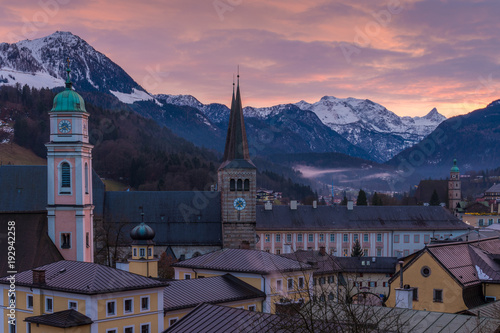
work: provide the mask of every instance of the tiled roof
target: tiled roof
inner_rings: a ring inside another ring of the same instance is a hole
[[[299,250],[295,252],[287,254],[282,254],[281,256],[291,259],[310,264],[313,263],[313,267],[315,268],[314,275],[321,275],[331,273],[341,272],[342,268],[338,262],[337,258],[328,254],[323,254],[319,251],[305,250]]]
[[[467,311],[477,316],[484,317],[488,317],[493,318],[500,319],[500,301],[496,301],[496,302],[487,303],[483,305],[476,307],[468,309]]]
[[[8,166],[0,166],[0,204],[0,212],[24,212],[45,211],[47,206],[47,166]],[[104,185],[101,180],[93,170],[93,180],[92,184],[93,188],[94,214],[97,215],[102,214],[102,204],[104,197]]]
[[[259,231],[288,230],[381,230],[467,230],[469,226],[462,222],[443,207],[435,206],[355,206],[352,210],[348,210],[346,206],[320,206],[316,207],[299,205],[296,210],[292,210],[287,206],[273,206],[271,210],[265,210],[264,206],[256,206],[257,221],[256,228]]]
[[[8,242],[7,236],[8,221],[16,221],[16,261],[15,270],[19,272],[31,269],[35,267],[55,262],[64,259],[48,235],[47,230],[47,213],[45,211],[36,213],[0,213],[0,235],[5,236],[0,238],[0,252],[7,254]],[[0,277],[6,276],[8,269],[8,261],[6,259],[0,260]]]
[[[126,222],[127,226],[123,229],[126,236],[125,242],[131,242],[128,236],[131,229],[141,222],[141,217],[139,207],[142,206],[144,211],[144,221],[156,232],[155,243],[159,245],[221,245],[221,209],[219,192],[189,191],[137,191],[133,192],[105,192],[104,219],[109,222],[120,223]]]
[[[93,322],[90,318],[72,309],[57,312],[50,314],[46,314],[38,316],[27,317],[25,320],[27,322],[55,327],[63,328],[67,328],[79,326],[92,324]]]
[[[169,282],[169,286],[165,287],[163,295],[164,305],[164,310],[169,311],[179,309],[194,307],[202,303],[216,304],[239,300],[259,298],[265,298],[265,293],[229,274],[221,276],[173,281]]]
[[[495,193],[500,192],[500,183],[498,184],[496,184],[492,186],[487,190],[486,189],[485,193]]]
[[[203,269],[230,272],[245,272],[261,274],[265,274],[277,271],[283,272],[290,271],[295,271],[311,269],[310,265],[294,260],[277,255],[257,250],[233,249],[223,249],[173,264],[174,267],[182,267]]]
[[[45,284],[39,285],[33,283],[33,271],[29,270],[16,274],[16,285],[32,287],[50,290],[56,290],[84,294],[99,294],[103,293],[130,290],[153,288],[165,286],[167,283],[110,267],[93,263],[62,260],[57,262],[35,268],[38,270],[45,270]],[[0,283],[5,284],[10,283],[5,277],[0,279]]]

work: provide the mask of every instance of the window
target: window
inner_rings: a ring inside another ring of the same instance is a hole
[[[106,315],[109,316],[115,316],[116,314],[116,301],[107,301],[106,304]]]
[[[308,242],[314,242],[314,234],[310,233],[309,235],[308,233]]]
[[[409,255],[409,250],[404,250],[403,252],[403,256],[405,256],[405,257]]]
[[[365,257],[369,256],[369,249],[363,249],[363,256],[365,256]],[[369,260],[368,263],[369,265]]]
[[[90,246],[90,239],[89,232],[86,232],[86,247],[89,248]]]
[[[298,280],[298,286],[300,289],[304,288],[304,279],[303,277],[299,277]]]
[[[348,249],[344,248],[343,251],[343,256],[346,257],[348,256]]]
[[[335,242],[335,234],[331,233],[333,234],[330,234],[330,242]]]
[[[278,291],[282,291],[282,280],[277,280],[276,283],[276,290]]]
[[[249,179],[245,179],[244,182],[244,191],[249,191],[250,189],[250,184]]]
[[[141,300],[141,311],[148,311],[150,309],[149,296],[145,296],[140,298]]]
[[[251,311],[256,311],[256,306],[254,305],[250,305],[249,307],[248,305],[248,310]]]
[[[117,328],[113,328],[112,329],[108,329],[107,328],[106,333],[117,333],[118,332]]]
[[[359,235],[358,234],[354,234],[353,237],[353,242],[355,242],[359,240]]]
[[[433,292],[433,301],[436,302],[443,302],[443,291],[440,289],[434,289]]]
[[[497,223],[499,223],[500,225],[500,217],[497,221]]]
[[[294,286],[294,280],[291,278],[290,277],[287,281],[287,289],[289,290],[293,290]]]
[[[414,243],[419,243],[420,241],[420,235],[414,235]]]
[[[330,292],[328,296],[328,298],[331,302],[332,301],[334,300],[334,296],[333,292]]]
[[[270,234],[265,234],[265,242],[270,242]]]
[[[383,282],[383,287],[387,287],[388,286],[388,282]]]
[[[150,325],[149,323],[147,324],[141,324],[141,333],[150,333]]]
[[[61,189],[60,193],[68,194],[70,193],[71,183],[71,174],[70,167],[69,163],[65,162],[64,161],[61,165]]]
[[[399,243],[399,235],[394,235],[394,243]]]
[[[61,233],[61,238],[60,245],[61,243],[61,248],[66,249],[72,248],[71,247],[71,234],[69,233]]]
[[[424,235],[424,243],[427,244],[429,243],[430,239],[430,235]]]
[[[88,165],[89,164],[85,163],[85,171],[84,169],[85,175],[85,193],[88,194],[89,194],[89,188],[88,184],[89,182]]]
[[[326,295],[322,294],[321,295],[319,298],[320,301],[323,302],[325,301],[325,296]]]
[[[14,319],[12,324],[12,321],[10,321],[8,325],[9,325],[9,333],[16,333],[17,320],[15,319]]]
[[[328,283],[330,284],[334,283],[334,276],[328,276]]]
[[[324,285],[326,282],[326,278],[324,277],[320,277],[319,279],[319,283],[320,285]]]
[[[124,327],[124,333],[134,333],[134,326],[126,326],[128,327]]]
[[[297,234],[297,242],[303,242],[303,235],[304,234],[301,233]]]
[[[363,236],[363,240],[364,242],[368,242],[369,240],[369,235],[368,234],[364,234]]]
[[[412,296],[413,301],[418,301],[418,288],[414,288],[413,291],[413,298]]]
[[[377,248],[376,256],[379,257],[383,256],[382,255],[382,249],[381,248]]]
[[[424,266],[423,268],[422,266],[421,272],[422,276],[427,277],[431,274],[431,271],[429,267],[428,266]]]
[[[133,313],[133,299],[125,299],[124,302],[124,314]]]
[[[281,254],[281,250],[280,249],[276,249],[276,253],[277,255]]]
[[[79,302],[70,300],[69,302],[68,300],[68,309],[72,309],[76,311],[78,311],[78,303]]]
[[[325,234],[321,233],[319,235],[319,242],[324,242],[324,235]]]
[[[27,333],[31,333],[32,332],[31,327],[31,323],[27,322],[29,323],[26,323],[26,331]]]
[[[275,237],[275,241],[277,242],[281,242],[281,234],[276,234]]]
[[[343,234],[343,242],[349,242],[349,235],[347,234]]]
[[[139,256],[143,258],[144,256],[145,258],[145,250],[144,248],[140,248],[139,251]]]
[[[480,219],[478,220],[479,226],[483,226],[484,224],[484,219]]]
[[[315,277],[313,280],[313,286],[316,286],[317,284],[317,280]]]
[[[287,242],[290,243],[292,242],[292,235],[291,234],[287,234],[286,237]]]
[[[148,248],[148,257],[151,257],[152,255],[152,248]]]
[[[238,179],[237,182],[237,191],[242,191],[243,189],[243,181],[240,179]]]
[[[373,287],[371,288],[376,287],[377,287],[377,282],[371,281],[368,283],[369,287]]]
[[[53,298],[49,297],[46,297],[45,302],[45,312],[50,313],[54,312],[53,311]]]
[[[186,280],[191,279],[191,274],[187,273],[185,273],[184,278]]]
[[[133,256],[137,256],[137,248],[133,248]]]
[[[409,243],[410,241],[410,236],[408,235],[404,235],[404,243]]]
[[[230,191],[235,191],[235,179],[230,179]]]
[[[362,282],[353,282],[353,286],[356,287],[360,288],[361,286],[362,288]]]
[[[27,309],[33,309],[33,295],[27,295],[27,299],[26,303],[27,305]]]
[[[492,225],[493,224],[493,220],[491,217],[488,221],[488,225]]]
[[[380,233],[378,234],[377,235],[377,242],[382,242],[382,234]]]

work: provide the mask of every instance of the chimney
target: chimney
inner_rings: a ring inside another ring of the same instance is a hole
[[[410,288],[409,284],[405,286],[403,284],[403,266],[404,262],[403,261],[399,261],[400,268],[399,273],[400,271],[400,288],[395,289],[396,293],[395,300],[396,302],[395,307],[408,309],[412,309],[413,305],[412,303],[413,301],[413,289],[415,288]]]
[[[272,204],[269,200],[268,202],[266,202],[264,206],[266,211],[271,211],[272,209]]]
[[[351,200],[347,202],[347,209],[349,210],[353,210],[353,200],[352,202]]]
[[[314,209],[317,208],[317,202],[315,199],[312,204],[312,206]]]
[[[295,200],[291,200],[290,203],[290,209],[293,210],[297,210],[297,201]]]
[[[45,270],[39,270],[33,269],[33,284],[40,285],[44,285],[45,283]]]
[[[323,246],[322,245],[319,249],[319,253],[321,256],[325,256],[326,254],[326,248]]]

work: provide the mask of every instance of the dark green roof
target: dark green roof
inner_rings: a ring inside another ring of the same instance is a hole
[[[451,167],[451,172],[459,172],[459,168],[457,166],[457,161],[455,158],[453,162],[454,164],[452,168]]]
[[[66,89],[55,96],[53,102],[53,107],[50,112],[87,112],[85,108],[85,104],[83,98],[77,93],[70,88],[67,87]]]

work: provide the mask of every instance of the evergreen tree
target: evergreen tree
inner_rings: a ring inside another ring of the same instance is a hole
[[[365,191],[364,192],[361,188],[358,194],[357,201],[357,206],[367,206],[367,199]]]
[[[430,204],[432,206],[439,206],[441,202],[440,201],[439,197],[436,190],[434,188],[434,190],[431,197],[429,205]]]
[[[353,246],[351,254],[351,257],[359,257],[363,256],[363,252],[360,245],[359,240],[356,240],[356,241]]]
[[[383,205],[382,198],[376,193],[378,192],[374,192],[373,197],[372,195],[372,200],[371,205],[374,206],[381,206]]]
[[[348,206],[347,205],[348,200],[346,196],[344,196],[342,201],[341,201],[340,205],[344,206]]]

